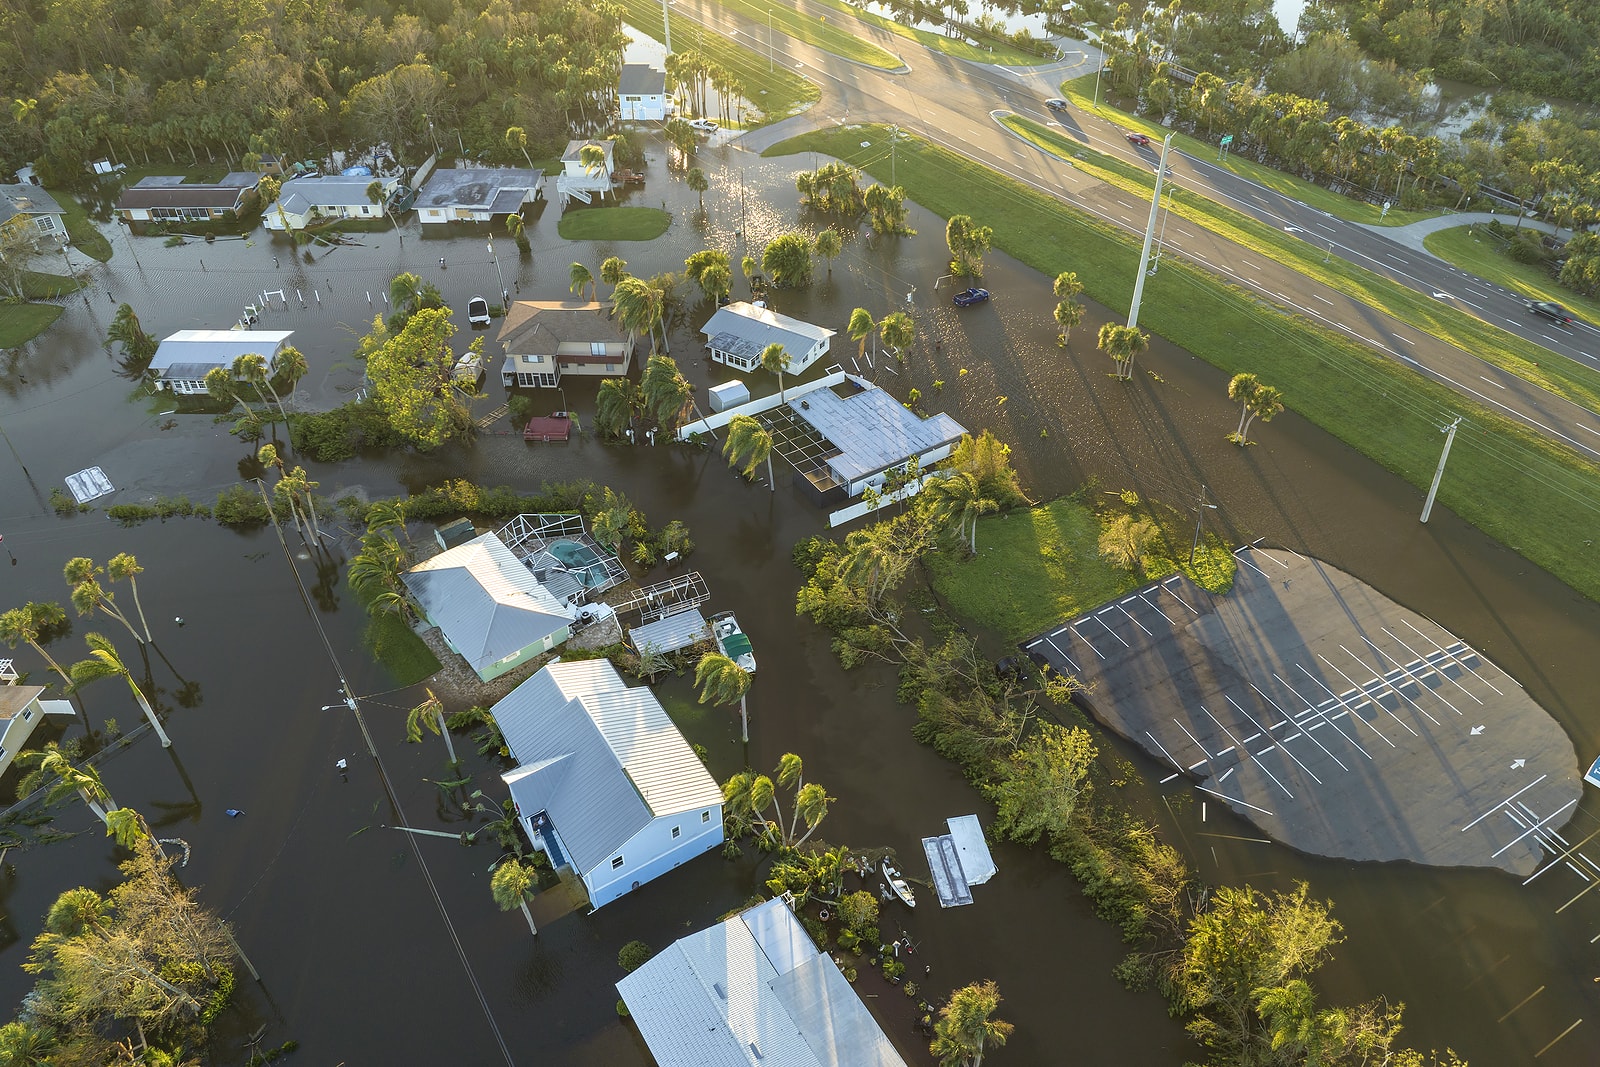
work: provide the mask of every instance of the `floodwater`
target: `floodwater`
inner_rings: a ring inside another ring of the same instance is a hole
[[[128,499],[177,490],[205,500],[236,479],[249,450],[201,415],[170,422],[160,402],[134,401],[99,342],[116,300],[130,300],[151,332],[230,324],[253,292],[284,288],[261,327],[291,329],[311,364],[304,400],[336,403],[360,378],[348,352],[393,271],[409,266],[441,286],[452,307],[501,288],[483,233],[424,240],[413,225],[301,261],[268,239],[169,249],[116,236],[117,257],[47,336],[14,356],[0,383],[0,420],[15,451],[0,455],[0,535],[19,563],[0,560],[3,603],[63,598],[64,559],[132,551],[147,569],[140,589],[160,648],[150,667],[175,745],[165,752],[144,735],[101,768],[111,793],[194,847],[184,878],[232,921],[265,982],[242,993],[218,1062],[243,1061],[243,1036],[267,1022],[266,1045],[297,1039],[306,1062],[648,1064],[641,1041],[614,1016],[617,949],[635,937],[659,948],[742,902],[761,881],[757,861],[706,856],[584,919],[558,887],[535,899],[536,942],[520,916],[496,911],[487,887],[495,846],[400,834],[395,823],[453,832],[471,824],[432,782],[447,777],[441,741],[406,746],[401,723],[421,689],[397,690],[360,648],[361,620],[334,568],[297,557],[313,612],[355,690],[400,808],[392,808],[275,536],[182,519],[119,529],[99,512],[58,520],[43,499],[69,472],[98,463]],[[1580,753],[1600,751],[1589,664],[1600,633],[1600,609],[1440,510],[1419,526],[1420,493],[1288,412],[1254,431],[1260,445],[1241,451],[1222,440],[1237,420],[1221,373],[1157,340],[1129,384],[1113,382],[1091,339],[1108,312],[1095,306],[1067,350],[1054,344],[1049,282],[994,254],[985,279],[996,300],[958,313],[948,303],[942,221],[914,208],[919,237],[870,245],[857,238],[810,289],[776,294],[778,308],[840,330],[834,355],[849,364],[855,348],[841,332],[854,305],[880,316],[911,299],[921,335],[906,364],[877,372],[882,384],[1011,441],[1025,484],[1042,499],[1094,480],[1185,506],[1207,485],[1220,529],[1235,541],[1260,537],[1331,561],[1462,636],[1517,678],[1569,730]],[[953,767],[913,742],[888,669],[839,670],[825,633],[793,615],[793,542],[824,529],[824,517],[790,487],[742,483],[712,451],[604,445],[586,433],[568,446],[535,446],[492,432],[471,448],[308,466],[327,494],[389,494],[455,476],[532,490],[545,480],[589,478],[623,489],[654,523],[688,522],[717,608],[736,610],[762,662],[751,696],[751,763],[767,769],[792,750],[837,799],[820,836],[860,848],[895,847],[915,877],[918,841],[953,815],[991,811]],[[1588,1065],[1600,1058],[1600,1025],[1590,1018],[1600,894],[1565,904],[1587,884],[1563,866],[1525,887],[1501,873],[1329,862],[1253,841],[1250,827],[1196,801],[1136,752],[1122,752],[1140,771],[1124,798],[1158,815],[1205,880],[1286,889],[1298,878],[1335,903],[1349,937],[1321,978],[1331,1002],[1384,996],[1407,1003],[1408,1043],[1456,1050],[1478,1065],[1523,1062]],[[1094,918],[1065,869],[1037,852],[998,846],[999,873],[966,909],[886,912],[884,933],[903,927],[919,946],[909,974],[937,999],[969,980],[996,978],[1017,1031],[1002,1055],[1011,1064],[1059,1063],[1064,1040],[1081,1064],[1179,1063],[1195,1055],[1155,994],[1124,992],[1109,973],[1124,951],[1112,929]],[[674,228],[654,245],[569,245],[558,237],[553,206],[529,226],[533,255],[494,235],[506,284],[533,298],[564,295],[569,262],[621,254],[640,275],[673,268],[699,247],[756,248],[796,220],[793,173],[812,159],[767,161],[716,148],[698,159],[713,181],[705,209],[658,157],[632,203],[667,204]],[[109,884],[114,854],[87,813],[71,804],[55,825],[82,833],[65,843],[6,854],[0,886],[0,1002],[14,1003],[31,984],[19,966],[50,902],[64,887]],[[722,779],[741,764],[735,714],[694,708],[687,677],[658,686]],[[912,1063],[921,1061],[908,998],[865,968],[858,987]],[[671,347],[698,389],[731,376],[703,362],[700,306],[674,325]],[[134,725],[138,710],[108,681],[86,691],[89,720]],[[1564,833],[1574,843],[1600,827],[1589,795]],[[541,400],[592,414],[592,383]],[[490,762],[468,755],[474,788],[502,796]],[[53,649],[59,660],[81,654],[83,620]],[[143,674],[131,637],[96,621]],[[501,403],[492,341],[487,409]]]

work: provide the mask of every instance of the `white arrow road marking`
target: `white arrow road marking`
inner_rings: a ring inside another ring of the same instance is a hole
[[[1485,727],[1482,725],[1474,726],[1470,731],[1470,735],[1476,736],[1481,734],[1485,731]]]
[[[1526,762],[1525,759],[1517,759],[1511,762],[1511,769],[1520,769],[1524,767]]]

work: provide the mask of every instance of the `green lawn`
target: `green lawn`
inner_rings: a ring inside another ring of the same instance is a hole
[[[53,299],[74,292],[84,287],[84,283],[77,278],[53,273],[29,270],[23,270],[22,275],[22,286],[24,295],[28,300]],[[51,257],[60,253],[41,253],[40,261],[49,263]]]
[[[1418,487],[1418,502],[1439,458],[1440,426],[1455,411],[1470,416],[1459,432],[1438,500],[1458,515],[1590,597],[1600,598],[1600,556],[1589,547],[1600,505],[1600,470],[1561,446],[1326,329],[1268,306],[1242,290],[1180,261],[1172,261],[1147,281],[1140,323],[1230,375],[1248,371],[1283,390],[1286,406]],[[1004,178],[977,163],[910,136],[901,137],[896,174],[909,198],[944,218],[983,206],[980,222],[993,228],[995,246],[1048,277],[1076,270],[1090,298],[1114,307],[1127,306],[1139,258],[1138,237],[1113,228],[1042,192]],[[878,143],[886,128],[850,126],[792,138],[768,150],[769,155],[815,151],[858,166],[882,182],[888,178],[889,160],[859,142]]]
[[[1398,226],[1443,214],[1440,210],[1413,212],[1393,208],[1385,216],[1379,206],[1334,193],[1316,184],[1230,153],[1224,155],[1219,163],[1217,146],[1178,132],[1173,139],[1173,148],[1215,163],[1232,172],[1281,194],[1348,221],[1375,225]],[[1158,140],[1165,137],[1169,130],[1145,118],[1117,109],[1106,102],[1103,84],[1099,108],[1093,106],[1095,75],[1091,74],[1061,84],[1061,94],[1080,109],[1112,119],[1127,130],[1147,133]]]
[[[1563,304],[1578,317],[1592,324],[1600,324],[1600,301],[1579,294],[1562,285],[1542,266],[1518,262],[1504,252],[1505,244],[1481,228],[1466,225],[1425,235],[1424,244],[1428,251],[1458,268],[1513,291],[1530,300],[1546,300]]]
[[[758,3],[747,0],[719,0],[720,6],[742,16],[754,25],[770,19],[770,25],[776,31],[844,58],[864,65],[894,71],[904,66],[904,61],[899,57],[858,37],[838,24],[776,4]],[[787,57],[777,56],[778,66]]]
[[[72,245],[85,254],[101,262],[107,262],[113,254],[110,242],[89,219],[87,211],[75,197],[65,193],[53,193],[53,197],[63,210],[67,229]]]
[[[1417,330],[1450,343],[1547,390],[1590,409],[1600,409],[1600,373],[1581,363],[1541,350],[1531,351],[1526,341],[1452,305],[1406,287],[1341,258],[1328,256],[1326,250],[1188,190],[1180,189],[1170,197],[1173,213],[1389,314]],[[1008,128],[1046,151],[1073,162],[1078,169],[1147,199],[1153,195],[1154,173],[1143,167],[1087,148],[1054,128],[1014,115],[1002,121]]]
[[[364,642],[375,659],[383,665],[397,684],[403,686],[415,684],[439,670],[440,663],[428,647],[402,617],[392,612],[381,612],[370,619],[364,635]]]
[[[22,345],[45,331],[62,313],[63,309],[57,305],[24,303],[0,303],[0,348],[12,348]]]
[[[782,64],[770,71],[767,57],[746,46],[714,33],[708,34],[698,24],[674,13],[671,19],[673,42],[678,51],[697,50],[732,74],[744,88],[744,96],[760,109],[760,115],[743,114],[742,121],[748,129],[784,119],[800,112],[820,98],[820,89],[813,83]],[[659,42],[663,39],[662,5],[656,0],[618,0],[627,22]]]
[[[600,207],[596,208],[575,208],[565,213],[558,223],[558,233],[565,240],[620,241],[649,241],[661,236],[671,225],[671,215],[662,209],[643,207]]]
[[[991,46],[969,44],[965,39],[948,37],[943,34],[905,26],[891,19],[859,9],[841,0],[818,0],[843,14],[862,23],[883,29],[904,38],[915,41],[929,49],[949,55],[954,58],[978,63],[1016,65],[1037,65],[1050,61],[1045,57],[1024,51],[997,39]]]

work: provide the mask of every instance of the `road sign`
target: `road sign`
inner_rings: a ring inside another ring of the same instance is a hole
[[[1220,141],[1220,147],[1228,147],[1233,141],[1233,135],[1229,134],[1222,137]]]

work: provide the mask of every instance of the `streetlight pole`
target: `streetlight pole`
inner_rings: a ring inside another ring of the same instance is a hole
[[[769,8],[768,14],[769,26],[769,73],[773,72],[775,68],[775,56],[773,42],[773,11]]]
[[[1092,101],[1095,108],[1099,109],[1098,94],[1100,86],[1101,75],[1107,63],[1102,50],[1101,62],[1097,64],[1096,79]]]
[[[504,285],[503,275],[493,243],[492,236],[488,239],[487,247],[493,261],[502,292],[502,307],[505,308],[509,303],[509,294]]]
[[[891,125],[890,130],[891,162],[891,189],[896,185],[896,158],[895,154],[898,135],[898,127]]]
[[[1144,284],[1148,269],[1151,249],[1154,239],[1157,219],[1161,201],[1169,151],[1173,134],[1169,133],[1163,140],[1163,147],[1156,173],[1156,179],[1149,219],[1144,239],[1139,268],[1136,277],[1128,324],[1129,328],[1136,328]]]
[[[1446,435],[1446,439],[1438,466],[1425,502],[1420,521],[1425,525],[1429,520],[1431,512],[1456,432],[1463,417],[1457,417],[1449,426],[1441,429]]]

